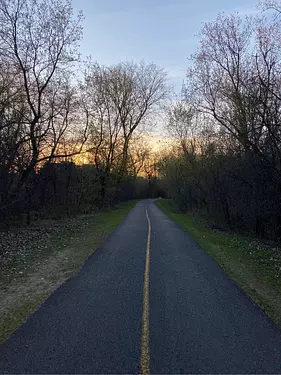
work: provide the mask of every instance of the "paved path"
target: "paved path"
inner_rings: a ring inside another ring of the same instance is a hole
[[[247,296],[227,277],[219,266],[183,231],[155,206],[151,200],[139,202],[120,226],[108,239],[87,261],[79,274],[61,286],[0,348],[0,373],[137,373],[141,372],[160,373],[281,373],[281,332]],[[150,223],[151,232],[147,231]]]

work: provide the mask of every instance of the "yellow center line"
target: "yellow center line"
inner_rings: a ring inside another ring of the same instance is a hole
[[[148,230],[146,252],[145,272],[144,276],[143,299],[142,327],[141,348],[140,366],[141,370],[141,374],[146,375],[150,373],[149,364],[150,366],[149,342],[149,279],[150,257],[150,247],[151,229],[151,225],[149,217],[147,207],[146,210],[146,215],[148,223]]]

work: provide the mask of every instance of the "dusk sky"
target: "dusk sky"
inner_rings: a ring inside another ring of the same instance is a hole
[[[111,64],[125,60],[131,60],[138,61],[142,59],[148,62],[154,62],[168,71],[171,84],[175,86],[175,91],[180,91],[188,62],[187,58],[195,51],[198,44],[198,35],[203,22],[213,20],[219,12],[229,12],[238,11],[244,14],[253,14],[256,10],[257,0],[250,0],[246,2],[242,0],[216,0],[212,1],[204,0],[191,1],[181,0],[141,0],[72,0],[75,10],[81,9],[86,17],[84,24],[84,37],[81,46],[82,56],[92,55],[92,59],[102,64]]]

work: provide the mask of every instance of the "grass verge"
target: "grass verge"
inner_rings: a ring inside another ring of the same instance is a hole
[[[158,200],[155,204],[161,209],[172,219],[191,235],[191,236],[224,270],[265,312],[269,316],[281,327],[281,251],[278,247],[266,245],[255,239],[217,231],[209,228],[200,222],[191,215],[178,212],[174,203],[169,200]]]
[[[29,242],[24,251],[16,251],[9,257],[9,250],[1,263],[0,292],[1,303],[0,308],[0,342],[4,341],[31,313],[37,309],[56,288],[69,278],[79,271],[83,263],[117,226],[135,205],[136,201],[120,204],[117,208],[90,215],[86,215],[71,219],[71,225],[62,225],[58,228],[52,225],[44,238],[43,245],[37,246],[38,239],[35,235],[33,242]],[[40,226],[40,222],[33,230],[37,232]]]

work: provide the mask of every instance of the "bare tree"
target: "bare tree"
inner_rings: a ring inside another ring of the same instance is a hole
[[[126,172],[128,157],[128,150],[130,141],[136,129],[145,124],[155,115],[161,104],[167,99],[168,91],[166,80],[166,74],[163,70],[158,68],[155,64],[146,64],[143,62],[138,64],[134,63],[121,63],[116,66],[110,68],[110,75],[114,78],[109,87],[115,109],[119,116],[122,128],[124,141],[123,146],[122,160],[120,172],[123,176]]]
[[[5,201],[4,207],[14,201],[34,170],[45,161],[51,161],[60,156],[61,144],[67,139],[73,143],[74,128],[73,123],[74,97],[74,91],[70,86],[72,65],[78,58],[77,49],[82,33],[81,25],[82,17],[81,13],[74,17],[70,1],[56,0],[0,0],[0,111],[1,115],[0,126],[1,149],[9,144],[9,155],[5,159],[5,168],[1,168],[2,174],[13,188],[8,190],[10,195],[14,197],[10,203],[3,192],[1,206]],[[85,133],[79,130],[79,145],[84,141]],[[77,145],[67,152],[74,153],[79,152]],[[70,114],[72,109],[72,119]]]
[[[91,136],[90,135],[91,144],[89,147],[93,154],[95,164],[100,173],[102,190],[102,195],[104,198],[105,190],[106,180],[110,173],[117,172],[121,180],[132,166],[132,155],[129,150],[132,139],[134,134],[149,122],[155,114],[161,104],[167,98],[168,90],[166,83],[166,75],[164,71],[158,68],[153,64],[149,64],[121,63],[110,67],[101,66],[97,63],[89,63],[85,73],[84,81],[80,87],[83,93],[83,104],[85,120],[88,124]]]
[[[140,64],[126,62],[115,65],[116,66],[103,67],[96,63],[91,65],[87,71],[85,81],[97,94],[93,96],[94,100],[93,107],[95,114],[95,127],[98,131],[100,135],[107,129],[111,141],[122,137],[122,157],[120,165],[120,176],[124,175],[126,171],[128,159],[128,152],[130,141],[136,129],[148,123],[155,114],[160,105],[167,98],[168,90],[166,83],[166,75],[164,71],[153,64],[138,63]]]
[[[77,58],[77,44],[81,37],[81,14],[74,18],[70,1],[52,0],[0,0],[0,58],[2,63],[10,66],[12,71],[17,73],[17,86],[20,90],[23,101],[27,109],[24,120],[25,131],[30,141],[30,160],[22,174],[21,181],[25,181],[40,159],[40,142],[51,126],[49,119],[50,114],[48,106],[48,87],[64,73]]]
[[[132,175],[135,180],[139,174],[144,172],[144,166],[150,154],[150,149],[148,145],[147,144],[146,137],[142,136],[137,136],[139,137],[134,137],[131,141],[128,152],[128,163],[127,165],[128,173]]]
[[[108,73],[105,67],[100,66],[100,65],[96,63],[89,66],[88,67],[85,73],[85,79],[81,86],[82,96],[82,104],[85,120],[88,125],[90,132],[89,145],[89,149],[92,153],[94,157],[94,162],[98,171],[103,171],[106,175],[110,172],[115,164],[117,158],[120,151],[120,144],[121,126],[118,114],[112,110],[112,99],[109,95],[108,88]]]
[[[207,119],[212,121],[212,131],[200,148],[194,147],[186,151],[183,147],[178,154],[171,156],[169,160],[162,163],[160,171],[168,181],[171,194],[181,206],[188,210],[206,209],[214,219],[227,224],[228,228],[253,231],[260,236],[280,237],[280,201],[281,181],[280,177],[281,159],[280,118],[281,108],[281,44],[280,7],[277,2],[265,2],[263,8],[275,10],[275,14],[269,13],[253,18],[241,17],[237,14],[231,15],[219,15],[215,21],[205,24],[202,31],[199,49],[192,58],[193,64],[188,74],[185,92],[186,106],[193,105],[198,111],[207,115]],[[179,140],[187,138],[192,125],[191,119],[180,110],[172,113],[170,130],[176,133]],[[198,136],[202,139],[202,134],[196,133],[196,145],[198,145]]]
[[[254,78],[252,72],[253,60],[249,49],[253,35],[253,27],[250,19],[244,21],[237,15],[219,15],[216,21],[205,24],[202,31],[202,36],[201,47],[193,57],[195,63],[194,68],[190,69],[188,76],[190,79],[187,88],[190,95],[189,99],[195,101],[198,108],[203,111],[213,116],[219,125],[223,127],[241,142],[244,148],[255,147],[250,136],[252,130],[253,118],[256,114],[251,111],[254,107],[247,102],[252,98],[251,93],[252,88],[251,81]]]
[[[280,2],[279,2],[275,0],[264,0],[259,2],[259,7],[263,10],[273,10],[278,13],[280,14],[281,13],[280,6]]]

